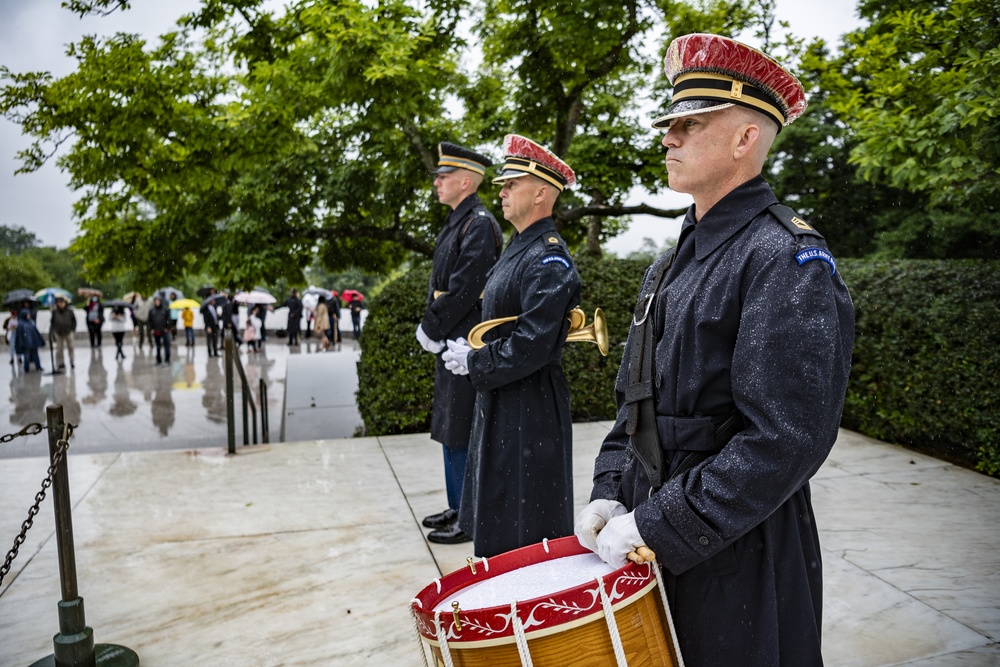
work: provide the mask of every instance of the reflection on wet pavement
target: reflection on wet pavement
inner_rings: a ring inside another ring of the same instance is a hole
[[[100,348],[78,347],[75,369],[66,368],[63,373],[52,375],[49,359],[43,359],[44,372],[24,373],[12,366],[0,371],[0,386],[9,386],[9,401],[0,404],[0,434],[16,431],[31,422],[45,423],[45,406],[54,403],[63,404],[65,420],[78,426],[72,441],[73,451],[86,453],[226,446],[225,366],[223,357],[209,357],[203,342],[195,347],[174,346],[171,364],[156,365],[154,352],[125,345],[126,359],[116,361],[113,343]],[[319,353],[313,344],[290,348],[279,341],[269,341],[258,354],[240,354],[255,403],[261,379],[267,387],[271,442],[278,441],[288,355]],[[45,437],[20,438],[0,449],[0,458],[49,455]],[[237,443],[242,443],[242,402],[238,374],[235,383]],[[323,355],[356,353],[353,341],[345,341],[342,352],[330,351]]]

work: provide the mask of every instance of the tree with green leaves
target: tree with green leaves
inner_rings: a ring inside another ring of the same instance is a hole
[[[39,246],[40,242],[37,236],[32,232],[21,226],[11,227],[4,225],[0,225],[0,251],[8,255],[17,254],[31,248]]]
[[[666,185],[655,135],[645,128],[649,95],[658,93],[659,63],[647,42],[668,39],[674,25],[733,34],[752,21],[751,2],[709,2],[700,8],[651,0],[630,0],[618,6],[589,2],[489,1],[473,8],[456,0],[434,0],[419,6],[404,1],[298,0],[277,16],[259,0],[203,0],[201,7],[153,46],[135,35],[119,34],[101,41],[91,36],[70,47],[77,70],[58,80],[43,72],[0,72],[7,82],[0,97],[0,110],[36,140],[22,155],[23,171],[32,171],[63,149],[56,161],[82,195],[74,208],[82,232],[73,245],[90,276],[133,274],[137,287],[153,287],[184,274],[210,270],[223,285],[274,281],[280,277],[297,284],[315,254],[333,270],[354,265],[369,273],[391,269],[410,254],[429,257],[441,212],[431,193],[429,171],[435,166],[437,142],[451,139],[496,152],[505,132],[519,132],[551,147],[577,169],[582,186],[565,197],[557,217],[565,237],[598,253],[601,241],[619,231],[633,213],[678,216],[681,212],[624,202],[637,185],[654,192]],[[68,8],[82,14],[128,9],[128,1],[76,0]],[[473,69],[464,64],[479,56],[482,61]]]
[[[839,77],[829,77],[829,105],[850,128],[853,135],[848,159],[865,181],[907,192],[913,200],[925,205],[924,215],[903,214],[886,226],[880,242],[882,254],[898,257],[947,258],[1000,256],[1000,98],[995,93],[996,74],[1000,61],[1000,3],[996,0],[894,0],[887,2],[863,0],[858,11],[869,25],[846,36],[841,56],[836,61]],[[882,202],[885,214],[893,202]]]

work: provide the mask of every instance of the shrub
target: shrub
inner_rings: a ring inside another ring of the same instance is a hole
[[[926,260],[875,261],[843,260],[838,264],[852,292],[857,316],[855,346],[843,425],[878,439],[911,447],[941,458],[976,468],[991,475],[1000,474],[1000,403],[996,394],[1000,372],[1000,282],[997,278],[1000,262],[969,260],[932,261]]]
[[[899,260],[895,261],[841,260],[838,264],[850,288],[857,316],[856,339],[843,426],[878,439],[900,444],[995,475],[1000,475],[1000,442],[997,385],[1000,371],[1000,283],[997,279],[1000,262]],[[372,305],[361,342],[363,354],[359,366],[358,404],[369,435],[429,431],[435,359],[420,348],[413,335],[424,309],[430,264],[422,263],[386,285]],[[572,391],[572,409],[574,421],[614,420],[614,382],[646,262],[631,260],[578,258],[582,284],[581,306],[591,322],[595,307],[603,308],[608,321],[611,352],[602,358],[593,344],[575,343],[566,346],[563,363]]]

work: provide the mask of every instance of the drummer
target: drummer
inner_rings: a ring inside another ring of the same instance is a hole
[[[460,529],[473,536],[475,555],[489,557],[550,538],[573,534],[570,391],[561,366],[561,355],[569,327],[568,313],[580,303],[580,279],[566,244],[556,231],[552,213],[560,193],[575,182],[575,173],[566,163],[535,142],[518,135],[507,135],[504,143],[505,163],[493,183],[499,185],[504,218],[512,224],[516,232],[487,280],[483,298],[483,320],[514,316],[518,319],[490,331],[484,339],[485,346],[473,352],[464,339],[447,340],[448,349],[441,354],[448,369],[457,374],[468,374],[477,393],[459,520]]]
[[[760,173],[776,134],[804,111],[804,90],[792,75],[762,53],[727,38],[696,34],[675,39],[668,49],[664,71],[674,87],[672,103],[653,127],[663,129],[669,187],[694,196],[675,249],[654,262],[644,281],[616,386],[618,417],[596,460],[592,501],[577,517],[578,540],[613,565],[623,564],[630,551],[649,558],[649,548],[662,564],[679,643],[687,665],[821,665],[822,564],[808,481],[824,462],[838,434],[853,347],[854,312],[850,296],[822,236],[790,209],[782,207]]]

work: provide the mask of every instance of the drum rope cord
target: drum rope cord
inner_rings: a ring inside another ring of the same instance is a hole
[[[669,630],[673,645],[677,663],[676,667],[685,667],[676,632],[667,599],[665,584],[662,575],[661,567],[658,561],[654,559],[651,565],[654,570],[659,591]]]
[[[423,639],[419,629],[418,621],[415,608],[417,604],[422,606],[419,599],[415,598],[411,601],[410,612],[413,623],[414,630],[417,638],[424,667],[429,667],[427,660]]]
[[[610,636],[612,641],[612,645],[618,667],[627,667],[627,662],[612,606],[611,601],[606,592],[603,577],[597,576],[598,587],[602,603],[604,613]]]
[[[441,611],[436,611],[434,617],[436,632],[440,647],[444,667],[454,667],[447,640],[447,632],[440,619]]]
[[[511,611],[514,635],[522,667],[533,667],[533,665],[524,631],[523,624],[517,613],[517,601],[511,603]]]

